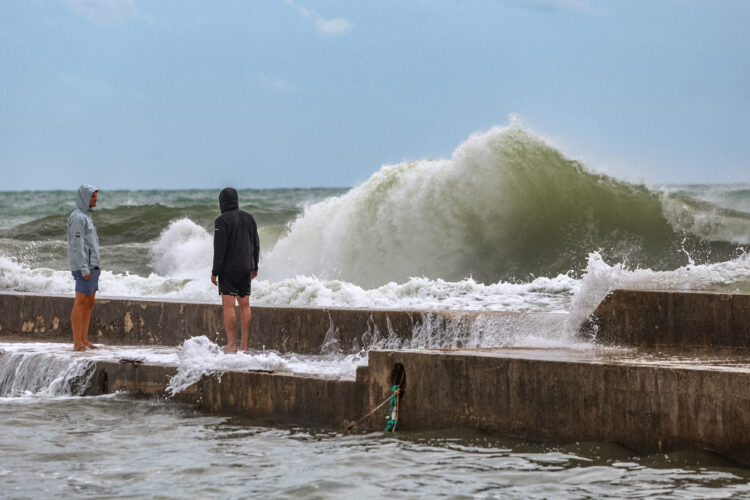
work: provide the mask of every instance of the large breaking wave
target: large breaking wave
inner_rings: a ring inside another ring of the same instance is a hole
[[[299,274],[348,280],[364,286],[378,286],[391,281],[402,281],[414,276],[455,281],[469,277],[490,284],[502,280],[527,280],[532,276],[551,276],[584,270],[590,253],[596,251],[605,259],[654,270],[673,269],[692,262],[717,262],[736,258],[742,251],[737,246],[750,244],[750,214],[629,183],[591,172],[516,124],[472,136],[455,150],[450,160],[408,162],[384,167],[366,182],[348,192],[310,206],[291,226],[289,232],[265,258],[264,267],[273,280]]]

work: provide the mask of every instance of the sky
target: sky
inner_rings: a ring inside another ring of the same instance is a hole
[[[107,189],[245,188],[355,186],[387,164],[430,158],[447,158],[470,134],[508,123],[516,115],[524,127],[593,170],[647,185],[699,183],[749,183],[750,171],[750,2],[743,0],[345,0],[0,0],[0,190],[73,189],[83,182]]]

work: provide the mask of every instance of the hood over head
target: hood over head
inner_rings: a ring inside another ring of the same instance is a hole
[[[219,198],[220,208],[222,214],[226,211],[239,208],[237,191],[233,188],[229,187],[225,187],[221,192]]]
[[[78,189],[78,197],[76,203],[77,208],[85,212],[93,211],[89,205],[93,193],[99,191],[96,187],[86,184],[82,184]]]

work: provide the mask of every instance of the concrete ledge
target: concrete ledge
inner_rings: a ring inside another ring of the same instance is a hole
[[[750,295],[700,292],[651,291],[615,290],[607,296],[595,311],[586,327],[596,341],[604,344],[643,347],[654,347],[750,349]]]
[[[177,368],[172,366],[144,364],[139,362],[121,360],[120,362],[96,361],[94,365],[94,371],[84,395],[91,396],[113,393],[119,391],[125,391],[136,396],[140,396],[164,398],[168,396],[165,390],[170,380],[177,372]],[[190,386],[176,399],[181,401],[190,402],[196,397],[197,391],[196,386]]]
[[[711,449],[742,463],[750,464],[750,361],[742,368],[722,369],[697,363],[647,366],[639,358],[600,357],[582,353],[579,360],[554,361],[555,356],[563,358],[571,353],[543,350],[537,351],[509,350],[491,353],[391,351],[370,353],[369,365],[371,381],[370,405],[389,392],[388,377],[394,365],[401,364],[405,370],[405,393],[401,402],[399,427],[403,430],[420,430],[453,427],[472,427],[519,438],[556,442],[591,441],[617,442],[642,452],[658,452],[679,449]]]
[[[215,376],[203,377],[199,383],[200,409],[214,413],[249,415],[255,418],[270,419],[279,422],[290,422],[303,425],[315,425],[343,430],[348,423],[362,416],[364,397],[366,393],[365,380],[356,382],[303,376],[254,372],[228,372],[221,375],[221,379]]]
[[[540,313],[532,314],[499,312],[344,309],[254,306],[251,341],[251,348],[310,354],[342,352],[357,352],[381,342],[398,348],[404,340],[411,339],[415,332],[425,333],[450,331],[459,346],[470,340],[475,331],[493,332],[503,328],[514,330],[522,320],[540,328],[561,323],[565,315]],[[188,338],[204,335],[220,345],[226,342],[220,305],[191,302],[98,298],[92,314],[89,336],[92,341],[115,345],[178,345]],[[73,301],[71,297],[0,293],[0,338],[20,337],[42,341],[72,342],[70,318]]]
[[[199,381],[173,397],[165,392],[169,379],[177,373],[176,367],[126,362],[96,362],[89,386],[84,393],[89,396],[105,394],[123,390],[136,396],[169,399],[192,405],[203,411],[219,414],[241,415],[278,422],[291,422],[301,425],[311,425],[344,429],[348,423],[360,417],[367,388],[363,386],[364,379],[353,381],[270,372],[227,372],[202,377]]]

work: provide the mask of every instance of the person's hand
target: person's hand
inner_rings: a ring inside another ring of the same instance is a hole
[[[215,287],[216,285],[217,287],[217,277],[214,275],[212,275],[211,277],[211,281]]]
[[[256,278],[258,273],[257,269],[256,271],[252,271],[251,276],[251,280]]]
[[[87,281],[91,279],[91,273],[88,274],[84,276],[83,275],[83,279]]]

